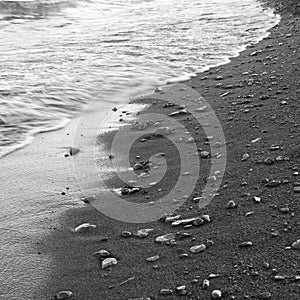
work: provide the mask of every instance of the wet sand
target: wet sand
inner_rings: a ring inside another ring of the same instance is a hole
[[[212,220],[201,225],[188,228],[174,227],[164,221],[157,221],[146,224],[134,224],[117,221],[102,214],[88,203],[82,205],[75,187],[64,195],[60,195],[62,201],[70,199],[75,208],[64,209],[60,217],[60,223],[48,229],[48,234],[40,240],[36,250],[41,258],[48,258],[52,265],[50,278],[32,299],[54,299],[54,295],[61,290],[71,290],[74,294],[73,299],[87,300],[102,299],[176,299],[181,297],[176,287],[186,285],[186,299],[209,299],[214,288],[222,292],[222,299],[299,299],[300,289],[299,250],[289,249],[293,242],[300,238],[299,211],[299,194],[293,190],[300,184],[299,169],[300,150],[299,119],[299,17],[293,15],[287,10],[281,10],[282,22],[271,30],[271,35],[258,44],[248,48],[228,64],[210,70],[197,76],[184,84],[198,92],[210,105],[218,117],[226,138],[227,166],[218,195],[204,208],[199,209],[193,199],[201,194],[210,169],[211,159],[201,159],[201,174],[194,190],[185,203],[177,211],[183,218],[208,214]],[[137,142],[132,152],[132,164],[137,154],[144,160],[154,153],[165,152],[170,167],[167,181],[152,187],[144,193],[140,192],[125,197],[133,201],[151,201],[165,193],[175,184],[180,171],[176,162],[179,157],[174,147],[161,137],[151,136],[144,142]],[[191,116],[182,115],[174,118],[182,123],[195,138],[198,148],[212,152],[205,133]],[[167,107],[154,95],[139,101],[153,105],[145,112],[163,112],[168,114],[179,109],[175,106]],[[106,248],[119,262],[110,269],[102,270],[100,261],[92,253]],[[180,232],[176,238],[176,244],[162,245],[154,242],[155,237],[172,232]],[[123,231],[135,232],[143,228],[153,229],[146,238],[120,236]],[[88,233],[76,233],[71,230],[86,221],[98,227]],[[204,243],[207,248],[197,255],[190,252],[190,247]],[[105,183],[111,187],[120,187],[124,184],[114,177]],[[99,136],[99,142],[108,145],[113,139],[113,134],[107,134],[104,138]],[[210,288],[202,289],[202,282],[212,274],[219,274],[214,278],[210,278]],[[159,260],[147,263],[146,258],[159,255]],[[168,289],[173,291],[171,295],[161,295],[161,289]],[[236,208],[228,209],[227,204],[232,200],[237,204]],[[99,184],[97,179],[90,186]],[[262,200],[254,202],[254,196]]]

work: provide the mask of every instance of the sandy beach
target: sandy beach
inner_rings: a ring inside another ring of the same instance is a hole
[[[296,300],[300,298],[300,250],[290,246],[300,238],[300,221],[299,188],[300,184],[299,85],[299,4],[295,1],[263,1],[268,5],[275,6],[281,17],[281,22],[271,30],[270,36],[256,45],[249,47],[229,63],[209,70],[182,84],[187,87],[180,92],[193,90],[209,104],[217,117],[226,141],[226,168],[219,178],[220,188],[207,206],[200,208],[195,198],[199,198],[209,176],[214,153],[206,133],[196,118],[187,114],[175,115],[174,119],[189,131],[199,152],[209,152],[201,158],[201,169],[193,190],[172,216],[180,215],[179,221],[192,217],[192,221],[176,226],[164,219],[143,224],[124,222],[111,218],[97,210],[83,190],[96,190],[102,183],[93,162],[96,136],[104,152],[110,148],[115,132],[99,135],[98,111],[86,118],[81,117],[74,120],[64,129],[38,135],[32,144],[1,159],[3,188],[0,192],[0,197],[6,207],[12,206],[11,213],[19,218],[21,213],[35,224],[40,223],[39,235],[34,228],[25,228],[25,240],[21,221],[16,229],[15,252],[7,253],[11,258],[10,265],[4,267],[16,275],[4,280],[3,292],[19,295],[9,299],[55,300],[59,291],[71,291],[73,296],[60,299],[94,300],[199,299],[211,299],[213,290],[221,292],[221,299],[255,299]],[[164,152],[168,168],[163,180],[158,184],[123,197],[134,203],[155,201],[168,193],[175,185],[180,173],[180,153],[163,136],[151,135],[136,142],[130,153],[132,165],[155,154]],[[140,114],[159,113],[169,115],[181,109],[177,105],[168,105],[162,88],[151,95],[133,102],[150,106]],[[49,210],[49,220],[40,219],[38,214],[31,215],[27,204]],[[107,188],[121,188],[125,185],[120,178],[112,176],[104,180]],[[97,226],[88,232],[74,232],[74,228],[83,223],[89,223]],[[158,243],[154,239],[169,233],[173,234],[172,242]],[[118,264],[102,269],[104,257],[115,258]],[[51,205],[61,199],[61,212],[51,211]],[[81,151],[73,156],[69,155],[70,146],[78,147]],[[11,230],[11,224],[4,222],[2,230]],[[114,113],[121,119],[128,111],[118,112]],[[108,115],[112,107],[101,110],[103,115]],[[30,265],[31,278],[24,278]],[[152,229],[146,232],[138,233],[142,229]],[[95,254],[100,249],[108,252]],[[112,157],[107,157],[107,166]],[[0,217],[5,221],[5,214]]]

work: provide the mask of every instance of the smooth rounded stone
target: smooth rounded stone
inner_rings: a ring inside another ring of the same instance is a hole
[[[202,219],[206,222],[208,223],[211,222],[210,217],[208,214],[205,214],[201,216],[201,220]]]
[[[88,223],[84,223],[78,226],[74,229],[74,232],[78,233],[87,232],[92,230],[96,228],[96,225],[95,225]]]
[[[192,246],[190,249],[190,252],[195,254],[198,253],[199,253],[205,250],[206,248],[207,247],[203,244],[199,244],[201,245]]]
[[[202,284],[202,288],[204,289],[208,289],[210,285],[210,283],[208,279],[204,279]]]
[[[263,292],[259,294],[258,297],[260,299],[270,299],[272,296],[273,295],[269,292]]]
[[[220,299],[222,296],[222,292],[219,290],[213,290],[211,294],[212,298],[215,299]]]
[[[298,240],[292,243],[292,248],[298,250],[300,250],[300,239],[298,239]]]
[[[210,152],[206,151],[201,151],[200,153],[200,157],[204,159],[211,157],[210,156]]]
[[[165,243],[169,242],[173,240],[175,240],[176,236],[176,233],[169,233],[161,236],[159,236],[155,238],[155,242],[160,243]]]
[[[174,291],[171,289],[161,289],[160,292],[161,295],[172,295]]]
[[[175,288],[175,289],[179,295],[186,295],[187,293],[186,286],[184,285],[182,285]]]
[[[243,161],[247,160],[250,156],[249,154],[245,153],[244,155],[243,153],[242,160]]]
[[[229,209],[237,208],[237,204],[232,200],[231,200],[227,203],[226,208]]]
[[[164,219],[165,222],[167,223],[171,223],[180,219],[181,215],[178,215],[174,216],[169,216]]]
[[[115,258],[109,257],[111,258],[107,258],[102,261],[102,269],[105,269],[113,266],[117,264],[118,262],[116,258]]]
[[[133,234],[136,236],[140,238],[144,238],[148,236],[154,229],[150,228],[148,229],[141,229],[136,232],[138,233]]]
[[[294,189],[294,193],[300,193],[300,186],[295,186],[297,187],[294,187],[293,191]]]
[[[123,231],[121,234],[122,237],[127,238],[131,237],[132,235],[132,233],[128,231]]]
[[[73,297],[73,293],[70,291],[62,291],[56,294],[56,299],[60,300],[67,299],[71,299]]]
[[[288,207],[281,207],[283,208],[279,208],[279,210],[280,212],[286,214],[290,212],[288,211],[290,211]]]
[[[160,258],[159,255],[157,255],[147,258],[146,259],[147,262],[155,262],[156,261]]]
[[[253,246],[253,243],[250,241],[244,241],[246,242],[242,242],[239,246],[240,247],[248,247]]]
[[[194,197],[192,201],[196,203],[199,203],[201,199],[201,197]]]
[[[100,250],[96,252],[93,253],[93,257],[94,256],[97,258],[102,258],[110,256],[110,252],[104,249],[103,249],[101,250]]]
[[[196,218],[193,222],[193,225],[196,226],[201,226],[204,222],[205,221],[201,218],[200,217]]]

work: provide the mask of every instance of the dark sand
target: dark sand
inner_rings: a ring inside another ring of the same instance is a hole
[[[300,237],[300,196],[292,190],[300,181],[300,177],[292,174],[300,169],[299,100],[299,50],[300,34],[299,17],[291,13],[296,11],[297,1],[281,1],[288,6],[279,6],[282,17],[280,24],[271,30],[271,35],[258,44],[246,50],[228,64],[210,70],[185,83],[194,89],[208,101],[216,113],[226,136],[227,148],[227,167],[219,193],[208,206],[199,212],[195,203],[190,200],[201,193],[209,168],[209,160],[203,161],[202,172],[197,186],[192,195],[177,212],[185,216],[194,216],[208,212],[212,221],[199,227],[185,229],[158,221],[147,224],[134,224],[118,222],[103,215],[89,205],[83,208],[71,210],[61,216],[61,226],[53,231],[40,244],[38,251],[53,258],[55,264],[47,289],[41,291],[42,295],[33,299],[53,299],[55,294],[62,290],[71,290],[76,300],[125,300],[130,298],[145,299],[210,299],[212,290],[219,289],[223,294],[222,299],[258,299],[270,293],[270,299],[300,300],[300,250],[285,249]],[[137,143],[132,155],[143,153],[143,160],[152,153],[172,151],[168,162],[175,162],[178,152],[162,138],[151,137],[146,143]],[[103,270],[92,254],[101,249],[108,249],[120,262],[110,270]],[[155,243],[154,238],[159,235],[178,231],[191,233],[190,237],[179,239],[174,247]],[[201,129],[195,130],[195,120],[188,120],[183,116],[179,118],[195,136],[199,147],[210,150],[205,143],[205,135]],[[154,228],[153,232],[143,239],[134,237],[126,238],[119,236],[123,230],[134,232],[142,228]],[[89,234],[75,234],[69,230],[84,222],[96,224],[97,228]],[[160,295],[160,289],[173,289],[186,284],[187,296],[179,296],[177,292],[169,296]],[[207,239],[214,242],[204,252],[190,255],[189,247],[203,243],[207,244]],[[267,179],[289,182],[272,188],[266,187],[262,180]],[[220,275],[210,281],[210,287],[206,290],[202,289],[202,281],[212,273]],[[163,109],[163,104],[156,102],[149,110],[169,112],[177,109],[173,107]],[[287,157],[290,159],[267,164],[263,163],[265,158]],[[149,201],[159,195],[157,185],[148,191]],[[230,210],[225,207],[230,199],[238,204],[237,208]],[[175,166],[170,175],[170,182],[174,182],[179,171]],[[145,262],[146,258],[158,254],[161,258],[153,263]],[[240,243],[252,240],[253,246],[241,248]],[[139,193],[132,197],[145,201],[146,194]],[[107,183],[113,186],[122,186],[115,178]],[[261,203],[254,203],[253,196],[261,197]],[[244,153],[251,155],[249,159],[241,161]],[[280,145],[279,149],[271,151],[271,145]],[[278,211],[283,207],[290,208],[286,213]],[[181,253],[189,253],[187,258],[179,258]],[[255,138],[262,138],[257,143],[251,143]],[[216,80],[216,76],[222,76],[223,80]],[[153,104],[153,99],[143,100]],[[248,212],[255,212],[249,216],[244,215]],[[228,91],[228,96],[219,97]],[[104,140],[109,144],[109,136]],[[276,280],[275,275],[283,276]],[[275,1],[264,1],[269,4]],[[130,278],[128,282],[120,284]]]

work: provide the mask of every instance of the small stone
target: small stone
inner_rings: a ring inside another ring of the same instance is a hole
[[[186,287],[185,285],[181,285],[181,286],[176,287],[176,291],[177,291],[179,295],[186,295],[187,294]]]
[[[102,249],[103,250],[100,250],[96,252],[93,253],[93,257],[94,256],[97,258],[101,258],[110,256],[110,252],[106,250]]]
[[[200,217],[196,218],[193,222],[194,227],[195,226],[199,226],[203,224],[204,222],[205,221],[201,218]]]
[[[84,223],[80,225],[75,228],[74,231],[77,233],[87,232],[92,230],[96,228],[96,225],[93,225],[89,223]]]
[[[222,296],[222,294],[220,290],[213,290],[211,296],[212,294],[212,298],[215,299],[220,299]]]
[[[237,207],[237,204],[232,200],[230,200],[227,204],[226,208],[228,209],[232,209]]]
[[[285,277],[287,276],[276,275],[272,278],[275,278],[273,279],[277,281],[281,281],[287,278]]]
[[[102,263],[102,269],[105,269],[113,266],[117,264],[117,259],[113,258],[107,258],[103,260]]]
[[[172,295],[173,294],[173,290],[169,289],[161,289],[160,292],[161,295]]]
[[[261,198],[256,196],[253,197],[254,202],[259,203],[261,202]]]
[[[208,275],[208,278],[211,279],[219,277],[221,275],[212,273]]]
[[[249,154],[245,153],[242,158],[242,162],[243,161],[247,160],[250,156]]]
[[[205,214],[201,216],[201,220],[202,219],[206,222],[208,223],[211,222],[210,217],[208,214]]]
[[[272,296],[273,295],[269,292],[263,292],[259,294],[258,297],[260,299],[270,299]]]
[[[206,159],[204,158],[209,158],[210,157],[210,153],[207,151],[201,151],[200,153],[200,157]]]
[[[137,231],[138,232],[134,234],[136,237],[143,238],[147,237],[154,229],[150,229],[151,228],[147,229],[141,229]]]
[[[203,244],[199,244],[201,245],[192,246],[190,249],[190,252],[195,254],[198,253],[199,253],[205,250],[206,248],[207,247]]]
[[[297,187],[294,187],[293,191],[294,189],[294,193],[300,193],[300,186],[295,186]]]
[[[157,255],[147,258],[146,259],[147,262],[155,262],[156,261],[160,258],[159,255]]]
[[[240,247],[248,247],[253,246],[253,243],[250,241],[244,241],[246,242],[242,242],[239,246]]]
[[[122,237],[127,238],[132,236],[132,233],[128,231],[123,231],[121,234]]]
[[[170,233],[160,236],[156,237],[155,242],[160,243],[164,243],[172,241],[170,240],[175,240],[176,236],[176,233]]]
[[[296,250],[300,250],[300,239],[298,239],[298,240],[292,243],[292,248]]]
[[[171,223],[180,219],[181,215],[178,215],[174,216],[170,216],[165,218],[164,221],[167,223]]]
[[[290,212],[288,211],[290,211],[288,207],[281,207],[283,208],[279,208],[279,210],[280,212],[286,214]]]
[[[67,299],[71,299],[73,295],[74,294],[70,291],[62,291],[57,294],[56,295],[56,299],[60,300]]]
[[[210,284],[210,283],[208,279],[204,279],[202,284],[202,288],[204,289],[208,289]]]

